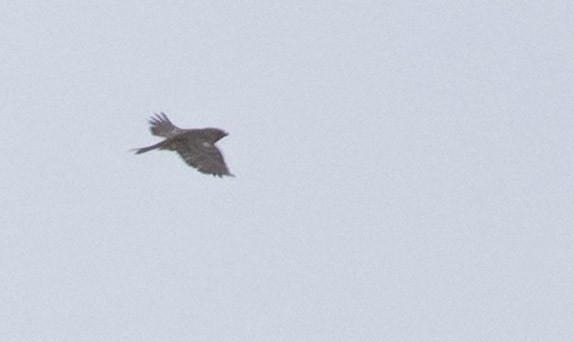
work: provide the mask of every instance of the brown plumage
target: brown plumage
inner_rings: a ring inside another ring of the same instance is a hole
[[[187,129],[182,129],[172,124],[165,113],[162,112],[149,120],[151,134],[167,138],[156,144],[143,148],[135,149],[135,153],[140,154],[155,149],[176,151],[186,163],[195,168],[200,172],[220,177],[225,176],[234,176],[229,171],[225,163],[223,156],[220,151],[214,144],[229,133],[217,128]]]

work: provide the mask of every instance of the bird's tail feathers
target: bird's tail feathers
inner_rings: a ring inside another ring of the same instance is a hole
[[[158,148],[161,147],[162,142],[146,147],[133,149],[132,151],[136,152],[135,153],[135,154],[139,154],[147,152]]]

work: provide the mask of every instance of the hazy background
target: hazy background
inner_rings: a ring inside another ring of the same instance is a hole
[[[0,10],[0,341],[574,341],[574,157],[574,3],[570,1],[476,1],[165,1],[4,1]],[[231,134],[219,143],[236,178],[212,178],[187,167],[175,153],[156,152],[135,156],[129,150],[159,141],[148,132],[147,117],[164,110],[179,127],[221,127]]]

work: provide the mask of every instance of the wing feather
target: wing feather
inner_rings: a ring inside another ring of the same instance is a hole
[[[165,141],[165,145],[161,148],[176,151],[187,164],[197,169],[198,171],[203,173],[221,177],[225,175],[228,176],[234,176],[229,171],[224,160],[224,158],[220,150],[212,143],[200,140],[193,132],[189,132]]]
[[[159,136],[167,138],[173,137],[185,131],[176,126],[172,123],[164,112],[161,112],[154,117],[150,117],[149,122],[150,126],[150,130],[153,135]]]

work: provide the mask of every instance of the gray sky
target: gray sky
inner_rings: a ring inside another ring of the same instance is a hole
[[[574,101],[574,4],[570,1],[461,2],[351,1],[127,1],[14,1],[3,4],[0,16],[0,151],[3,158],[0,180],[0,341],[574,341],[574,179]],[[174,152],[156,152],[135,156],[129,150],[159,141],[148,132],[147,117],[164,110],[179,127],[221,127],[231,133],[219,143],[236,178],[212,178],[187,167]]]

